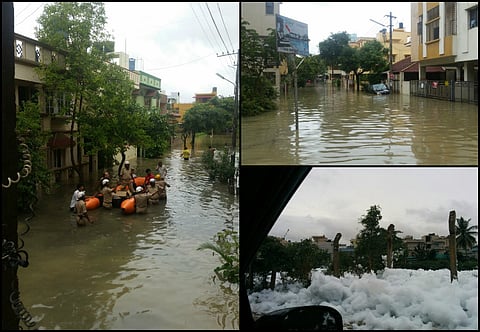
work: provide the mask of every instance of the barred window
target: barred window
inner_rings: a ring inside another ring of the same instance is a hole
[[[274,13],[274,2],[266,2],[265,5],[266,11],[266,15],[273,15]]]
[[[439,6],[437,6],[427,11],[427,21],[430,21],[434,19],[439,17]]]
[[[456,2],[446,2],[445,5],[445,34],[446,36],[455,35],[457,34],[457,30],[456,11],[457,11]]]

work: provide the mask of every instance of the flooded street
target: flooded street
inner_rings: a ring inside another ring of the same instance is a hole
[[[415,97],[396,94],[379,96],[333,88],[329,85],[321,85],[316,87],[302,88],[298,89],[298,130],[296,129],[294,100],[292,95],[287,98],[280,96],[278,110],[252,117],[241,117],[241,165],[272,165],[276,164],[297,165],[339,164],[358,165],[478,165],[478,105]]]
[[[238,197],[229,193],[227,185],[210,181],[201,161],[201,151],[195,151],[190,160],[184,161],[180,156],[181,149],[175,149],[162,159],[168,170],[166,180],[171,186],[167,191],[167,202],[150,206],[146,215],[123,215],[119,208],[108,210],[101,208],[88,211],[95,223],[82,228],[77,228],[74,216],[68,208],[75,184],[67,184],[59,189],[52,195],[45,195],[39,202],[35,217],[30,221],[31,229],[21,237],[25,243],[24,248],[29,254],[30,266],[18,270],[20,298],[41,329],[238,329],[238,289],[213,282],[214,269],[221,265],[218,255],[213,255],[211,250],[196,250],[204,242],[213,242],[214,235],[226,228],[238,230]],[[139,159],[130,162],[139,176],[143,176],[146,168],[154,170],[158,159]],[[87,196],[94,192],[94,184],[86,184]],[[19,222],[19,234],[27,228],[22,218]]]

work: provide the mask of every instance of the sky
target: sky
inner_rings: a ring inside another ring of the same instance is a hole
[[[345,31],[349,34],[355,34],[359,37],[375,37],[378,32],[386,27],[389,31],[390,20],[389,15],[392,14],[392,24],[393,28],[398,28],[399,23],[403,23],[405,31],[411,32],[410,2],[282,2],[279,7],[280,15],[308,24],[309,48],[310,54],[318,54],[318,44],[322,41],[326,40],[331,34]],[[374,24],[371,20],[378,22]]]
[[[115,38],[115,51],[126,52],[130,57],[139,59],[143,66],[142,70],[161,79],[161,89],[169,96],[173,93],[180,93],[180,102],[185,103],[193,102],[195,93],[210,93],[213,87],[217,87],[217,95],[225,97],[234,96],[235,77],[239,44],[239,2],[200,3],[196,2],[105,2],[107,21],[107,29]],[[34,27],[38,26],[37,19],[43,12],[44,2],[14,2],[14,32],[35,39]],[[220,78],[217,74],[222,75],[225,79]]]
[[[259,315],[285,308],[307,305],[325,305],[335,308],[342,316],[345,330],[478,330],[478,270],[459,271],[457,280],[450,281],[450,270],[444,269],[435,271],[429,270],[387,269],[382,274],[364,274],[360,279],[357,275],[347,274],[339,278],[323,274],[319,269],[313,273],[311,285],[306,289],[296,284],[286,286],[284,290],[278,283],[275,290],[263,290],[249,295],[252,312]]]
[[[473,167],[313,167],[285,208],[270,232],[272,236],[284,237],[288,240],[296,241],[322,235],[333,240],[339,231],[342,235],[339,243],[348,244],[363,228],[360,222],[372,205],[380,206],[381,215],[380,226],[387,229],[390,224],[394,224],[400,238],[411,234],[416,240],[431,233],[443,236],[449,236],[448,221],[450,211],[455,210],[457,218],[471,219],[469,225],[478,225],[478,169]]]

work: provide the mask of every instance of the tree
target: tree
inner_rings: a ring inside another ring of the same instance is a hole
[[[389,64],[387,60],[388,50],[381,43],[376,40],[371,41],[367,41],[358,51],[359,67],[355,72],[357,83],[357,88],[358,90],[359,79],[360,75],[368,71],[370,76],[375,78],[369,82],[372,83],[377,83],[380,74],[388,69]]]
[[[240,87],[241,103],[241,116],[247,116],[256,115],[276,108],[275,101],[278,95],[273,84],[264,74],[264,69],[269,65],[278,62],[278,53],[276,53],[275,40],[275,31],[272,30],[268,38],[263,38],[253,29],[248,29],[249,22],[242,21],[241,28],[241,51],[240,55],[241,63],[241,83]]]
[[[302,283],[307,288],[311,283],[311,273],[312,269],[324,266],[330,263],[330,255],[323,250],[322,250],[314,243],[309,239],[305,239],[299,242],[292,242],[288,247],[288,251],[287,255],[289,264],[288,263],[287,269],[288,275]]]
[[[375,271],[383,268],[381,256],[386,253],[386,237],[382,235],[382,231],[379,222],[382,219],[380,206],[374,205],[367,210],[367,214],[362,218],[360,222],[364,227],[357,236],[357,245],[355,249],[355,253],[357,257],[357,261],[368,268],[368,271]],[[383,234],[386,234],[386,230],[384,230]]]
[[[341,57],[344,53],[346,48],[348,48],[349,37],[346,31],[342,32],[332,34],[325,40],[319,43],[319,52],[320,58],[324,60],[326,64],[330,66],[332,75],[331,80],[333,77],[334,69],[338,67],[341,63]]]
[[[275,286],[276,272],[285,270],[288,263],[287,252],[287,245],[279,238],[271,236],[267,236],[261,245],[254,259],[251,264],[251,274],[250,283],[247,287],[253,290],[253,277],[256,275],[260,276],[262,280],[260,287],[274,289]],[[271,275],[270,284],[267,287],[267,276]]]
[[[117,150],[122,153],[122,163],[127,146],[149,141],[142,126],[144,119],[140,114],[131,114],[136,108],[131,97],[132,85],[126,74],[119,67],[109,64],[110,58],[106,51],[111,49],[110,35],[105,28],[106,20],[104,4],[96,2],[61,2],[47,5],[38,20],[40,27],[35,30],[38,40],[52,46],[66,55],[64,67],[56,60],[42,64],[39,73],[44,81],[47,102],[57,102],[61,108],[59,114],[65,117],[65,121],[70,124],[70,136],[73,147],[75,134],[78,142],[77,156],[74,155],[74,148],[70,149],[73,168],[83,181],[79,161],[83,157],[81,148],[85,143],[85,150],[89,155],[101,150],[106,152],[106,156],[113,156]]]
[[[465,256],[467,256],[467,250],[473,247],[477,242],[474,236],[478,234],[476,225],[469,226],[470,219],[466,220],[462,217],[457,218],[456,233],[457,234],[456,239],[457,248],[463,248],[465,252]]]
[[[43,131],[41,127],[40,114],[38,103],[34,102],[25,102],[21,107],[20,111],[15,113],[17,117],[16,128],[17,136],[21,139],[28,149],[28,151],[23,151],[25,146],[19,145],[19,155],[21,156],[28,152],[31,164],[29,176],[24,177],[17,185],[18,192],[17,197],[19,210],[25,211],[29,210],[34,214],[34,206],[37,201],[37,193],[39,189],[47,191],[50,187],[50,178],[51,174],[45,165],[45,155],[42,149],[46,144],[50,133]],[[18,169],[22,169],[23,165],[19,165]],[[23,160],[19,162],[23,163]]]
[[[305,56],[303,63],[298,67],[297,72],[297,83],[299,87],[304,87],[308,81],[314,82],[318,75],[323,75],[326,71],[326,67],[325,62],[321,59],[319,55],[311,55],[306,57]],[[299,65],[298,64],[302,59],[296,58],[295,65]],[[291,71],[288,72],[293,72],[293,67]]]
[[[225,131],[231,127],[233,115],[231,114],[220,105],[226,105],[216,101],[211,102],[196,104],[185,113],[183,119],[183,128],[185,140],[190,133],[191,137],[191,145],[194,146],[196,133],[204,132],[209,134],[215,131]]]
[[[155,112],[148,112],[147,115],[147,122],[144,127],[147,135],[152,139],[152,146],[146,148],[145,155],[148,158],[153,158],[161,156],[169,147],[171,137],[174,135],[174,126],[170,123],[168,115]]]

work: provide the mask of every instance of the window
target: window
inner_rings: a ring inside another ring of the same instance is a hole
[[[56,168],[61,168],[62,166],[62,162],[63,158],[64,150],[56,149],[54,150],[53,151],[53,167]]]
[[[437,6],[427,11],[427,21],[430,21],[439,17],[439,6]]]
[[[426,42],[434,40],[439,39],[439,19],[436,20],[426,25],[427,29],[427,37]]]
[[[54,115],[59,114],[62,109],[63,107],[64,109],[66,104],[65,97],[63,94],[59,96],[55,94],[50,93],[46,95],[46,112],[51,115]]]
[[[41,50],[40,46],[35,46],[35,61],[37,62],[41,62]]]
[[[423,41],[423,15],[420,15],[418,19],[417,26],[417,35],[419,36],[419,40],[421,44]]]
[[[457,31],[456,12],[456,2],[445,2],[445,35],[448,36],[452,35],[456,35]]]
[[[274,13],[274,2],[266,2],[265,5],[266,11],[266,15],[273,15]]]
[[[470,29],[478,27],[478,6],[468,9],[469,30]]]
[[[20,40],[16,40],[16,55],[18,58],[22,58],[23,56],[23,42]]]

